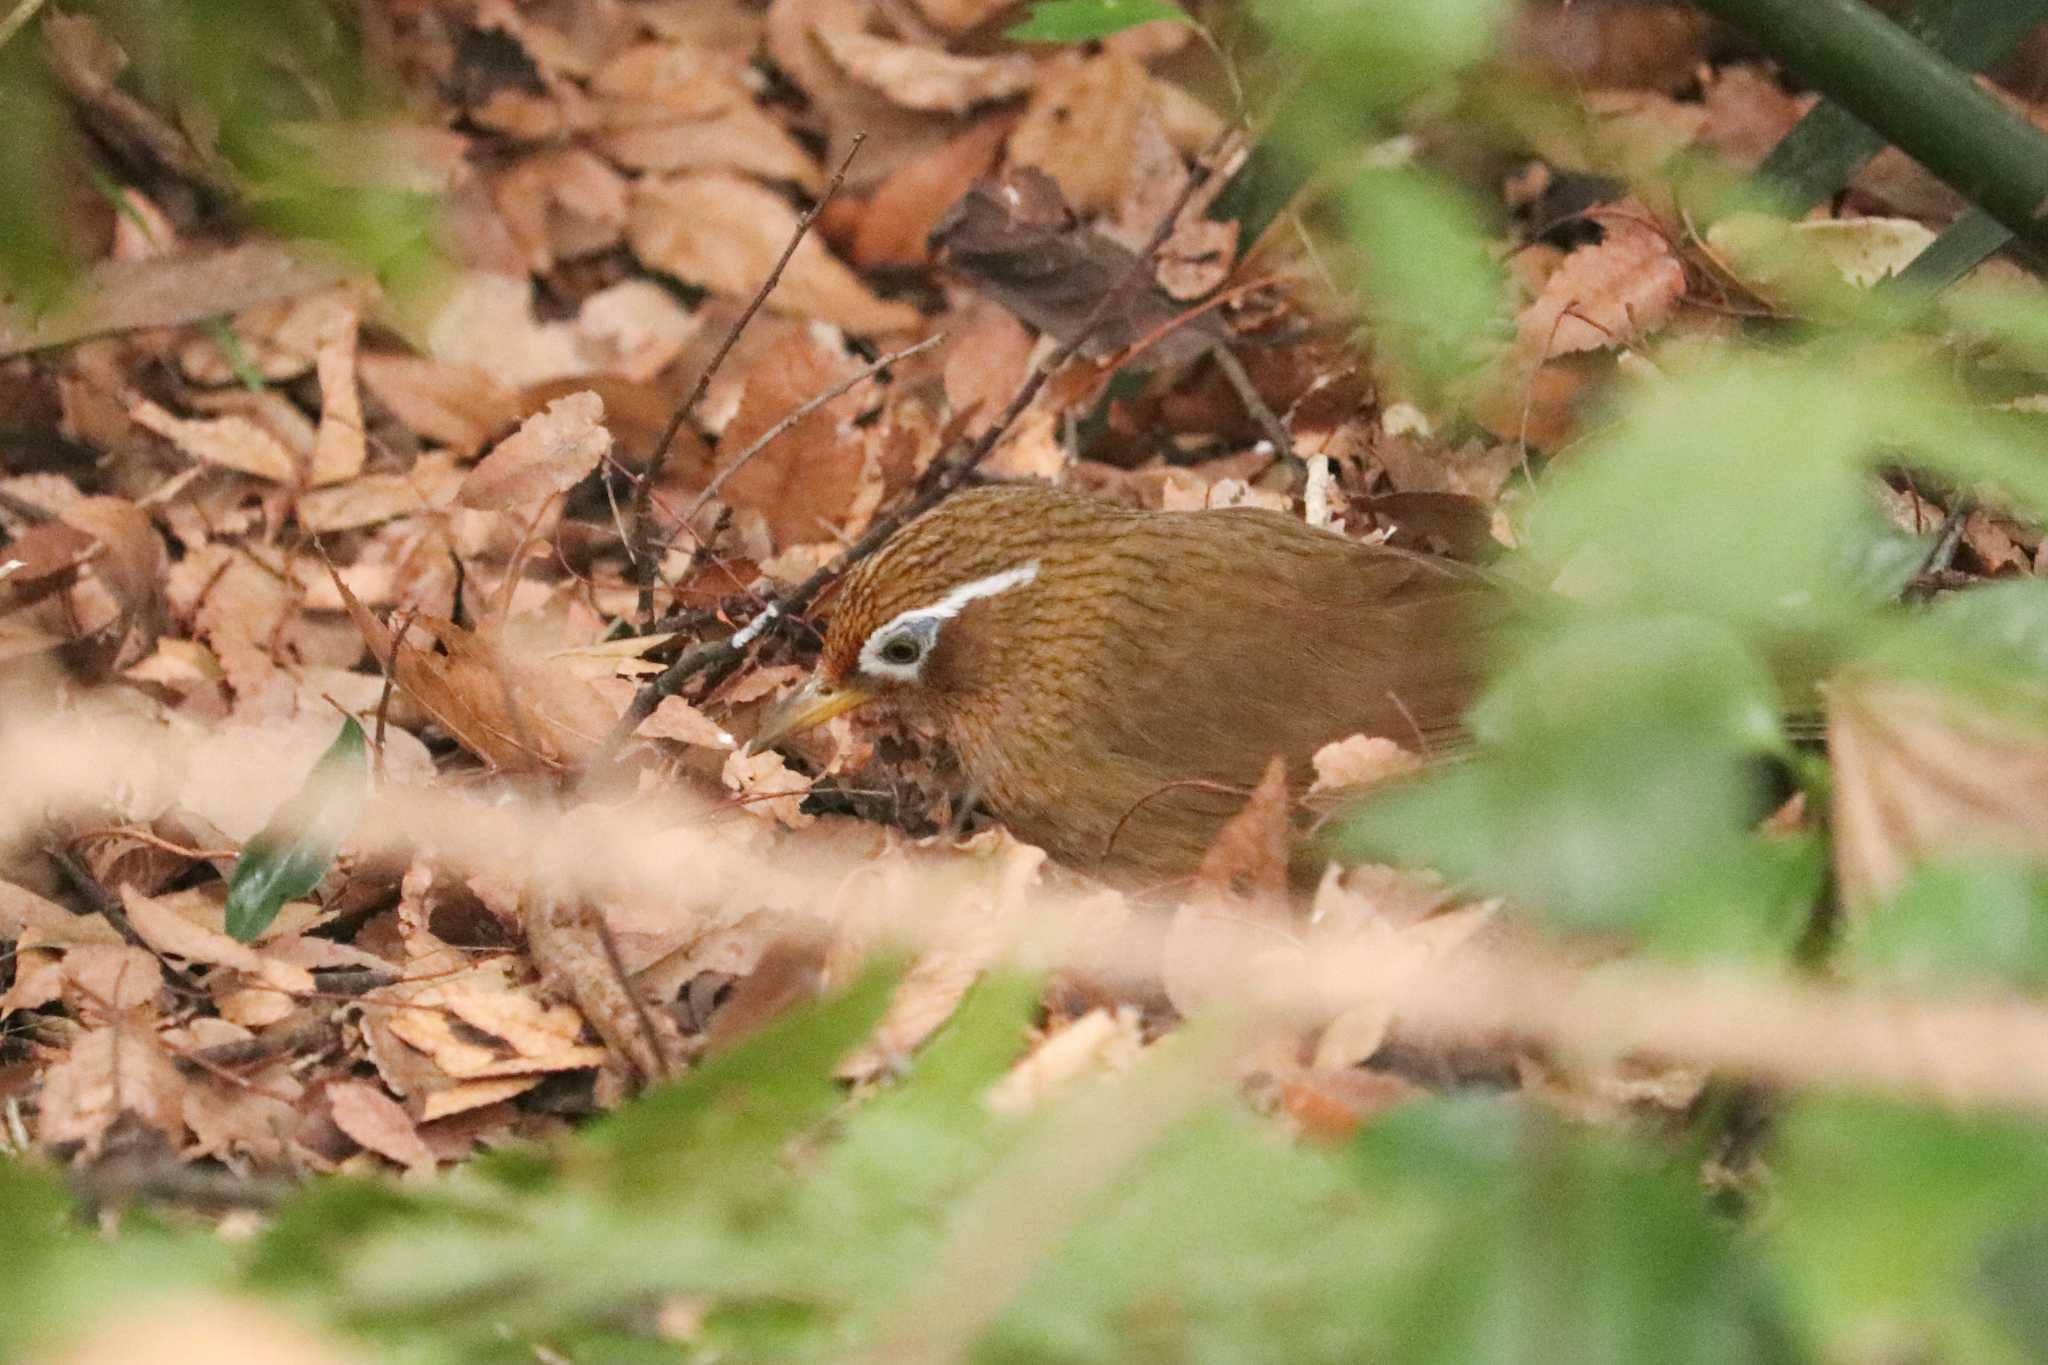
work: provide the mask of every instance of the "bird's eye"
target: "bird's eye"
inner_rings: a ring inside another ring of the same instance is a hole
[[[915,637],[900,635],[883,644],[879,652],[880,657],[884,662],[894,665],[905,666],[917,663],[921,655],[921,646]]]

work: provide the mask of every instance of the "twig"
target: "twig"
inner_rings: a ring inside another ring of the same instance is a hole
[[[913,345],[881,357],[854,374],[807,400],[763,432],[724,467],[717,472],[683,515],[682,522],[690,522],[718,492],[727,480],[768,446],[813,412],[894,364],[930,349],[944,339],[945,333],[939,332]]]
[[[650,507],[652,491],[659,480],[673,442],[739,338],[776,287],[789,261],[815,220],[841,188],[851,163],[865,141],[866,133],[857,133],[840,165],[820,197],[802,215],[777,262],[730,329],[682,402],[677,406],[655,444],[633,493],[627,553],[641,585],[637,606],[643,633],[650,628],[653,614],[654,561],[647,548],[652,535]]]
[[[993,451],[1050,380],[1095,333],[1124,289],[1107,289],[1078,329],[1043,359],[1024,380],[1001,413],[958,461],[935,460],[906,500],[891,513],[878,517],[856,542],[793,589],[769,603],[753,621],[727,639],[706,642],[684,652],[668,668],[641,686],[608,738],[592,768],[601,768],[666,696],[674,695],[701,673],[708,691],[733,672],[748,647],[782,622],[800,615],[848,569],[874,552],[902,527],[953,493]],[[1197,160],[1194,171],[1131,264],[1132,279],[1141,279],[1173,230],[1179,216],[1211,176],[1209,159],[1229,134],[1226,129]]]

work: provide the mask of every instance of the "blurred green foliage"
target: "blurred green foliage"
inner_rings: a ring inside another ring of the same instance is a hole
[[[83,0],[64,7],[65,15],[95,21],[124,57],[117,84],[148,107],[191,150],[190,164],[204,169],[191,187],[212,212],[229,214],[270,231],[335,247],[391,282],[414,283],[432,272],[433,198],[379,183],[373,165],[350,165],[351,155],[313,155],[304,130],[319,126],[339,134],[329,145],[345,147],[377,121],[397,117],[398,103],[364,63],[345,8],[313,0]],[[0,49],[0,106],[8,109],[9,129],[0,151],[0,294],[39,310],[51,307],[81,265],[63,224],[68,187],[104,175],[119,183],[132,174],[177,176],[179,168],[96,165],[86,139],[76,137],[39,25],[31,23]]]
[[[1293,1144],[1231,1101],[1202,1106],[1078,1207],[1047,1191],[1056,1250],[996,1319],[943,1356],[993,1362],[1408,1362],[1728,1365],[1869,1358],[2009,1362],[2027,1359],[2039,1329],[2030,1289],[2048,1253],[2034,1192],[2048,1173],[2048,1145],[2036,1124],[1960,1119],[1869,1103],[1802,1101],[1785,1117],[1771,1217],[1749,1230],[1712,1211],[1681,1144],[1568,1123],[1512,1101],[1471,1098],[1415,1102],[1382,1116],[1341,1148]],[[1042,982],[1025,976],[987,980],[898,1082],[852,1106],[828,1073],[873,1025],[896,977],[878,969],[841,996],[805,1010],[558,1147],[501,1149],[427,1188],[330,1178],[286,1204],[252,1246],[134,1221],[111,1243],[88,1234],[51,1177],[0,1163],[0,1211],[10,1232],[10,1274],[0,1288],[0,1359],[65,1338],[121,1302],[203,1288],[264,1294],[363,1340],[381,1360],[472,1365],[533,1360],[536,1345],[575,1361],[826,1361],[867,1352],[905,1294],[975,1296],[978,1284],[933,1282],[960,1209],[1095,1087],[1116,1084],[1133,1115],[1155,1102],[1150,1064],[1018,1118],[990,1112],[982,1093],[1006,1069]],[[660,1309],[683,1304],[694,1326],[675,1341],[656,1330]],[[1897,1355],[1840,1356],[1841,1348],[1880,1341]]]

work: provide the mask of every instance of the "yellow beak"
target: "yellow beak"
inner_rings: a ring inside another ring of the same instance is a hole
[[[770,748],[791,736],[811,729],[872,700],[872,694],[856,688],[834,689],[814,676],[767,716],[760,730],[748,743],[749,752],[758,752]]]

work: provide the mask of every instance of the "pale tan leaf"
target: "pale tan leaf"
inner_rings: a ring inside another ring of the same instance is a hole
[[[501,510],[522,508],[567,491],[592,471],[611,449],[611,433],[603,426],[604,404],[597,394],[587,390],[555,400],[542,411],[526,419],[512,436],[501,442],[471,472],[458,493],[458,502],[470,508]]]
[[[470,457],[496,435],[509,428],[520,415],[519,393],[483,368],[448,363],[428,358],[387,353],[364,353],[357,364],[364,384],[403,424],[426,439],[448,446],[459,457]]]
[[[1031,88],[1036,76],[1036,62],[1026,54],[979,57],[952,54],[940,49],[891,40],[853,29],[821,27],[815,31],[818,41],[846,73],[902,106],[920,110],[960,113],[979,103],[1006,98]]]
[[[129,415],[137,424],[172,441],[182,452],[197,460],[287,485],[299,482],[301,468],[278,439],[248,419],[237,416],[208,419],[180,419],[146,399],[130,408]]]
[[[1311,794],[1366,787],[1414,772],[1422,766],[1420,758],[1389,739],[1377,736],[1356,735],[1324,745],[1313,754],[1312,762],[1315,773]]]
[[[329,286],[348,272],[338,259],[300,252],[272,241],[250,241],[234,247],[131,262],[109,262],[94,269],[73,289],[71,306],[38,315],[25,307],[0,304],[0,358],[107,333],[190,324],[273,300],[299,296]]]
[[[334,1124],[357,1144],[407,1168],[432,1169],[436,1160],[406,1110],[379,1088],[364,1081],[350,1079],[330,1083],[325,1093]]]
[[[720,294],[744,299],[760,287],[795,231],[798,213],[787,201],[757,183],[721,172],[671,177],[647,177],[636,184],[627,231],[633,250],[645,264]],[[812,233],[798,246],[777,289],[767,298],[770,309],[818,319],[861,334],[905,330],[916,326],[921,318],[915,307],[877,298],[846,265],[831,255]]]
[[[194,922],[164,903],[125,885],[120,888],[123,905],[139,936],[159,953],[182,958],[189,962],[227,966],[253,973],[261,967],[256,951],[219,931]]]
[[[733,748],[734,740],[730,734],[681,697],[670,696],[663,699],[659,706],[634,732],[643,738],[665,739],[702,747],[724,750]]]
[[[1604,240],[1572,251],[1517,320],[1517,354],[1527,365],[1567,354],[1623,346],[1661,326],[1675,311],[1686,290],[1685,268],[1663,234],[1629,216],[1603,216]]]
[[[1990,852],[2048,856],[2048,731],[1969,699],[1922,686],[1868,678],[1844,678],[1827,688],[1828,748],[1834,769],[1831,817],[1836,865],[1845,900],[1853,910],[1866,910],[1899,888],[1913,867],[1924,860]]]
[[[729,755],[723,768],[723,781],[728,788],[740,794],[743,808],[760,818],[769,819],[793,829],[805,828],[815,822],[816,817],[803,812],[800,807],[811,786],[811,780],[789,769],[782,755],[772,752],[750,753],[738,749]]]
[[[148,1033],[126,1026],[112,1025],[92,1030],[76,1040],[69,1053],[45,1071],[37,1124],[37,1138],[46,1145],[82,1144],[89,1155],[97,1152],[111,1124],[126,1113],[177,1143],[184,1135],[181,1101],[184,1082],[171,1061]]]
[[[315,534],[357,528],[453,505],[464,478],[451,456],[441,451],[423,454],[408,473],[363,475],[325,488],[313,489],[298,498],[293,508],[302,529]]]
[[[310,483],[317,487],[341,482],[361,474],[367,456],[363,414],[356,376],[359,318],[352,307],[333,318],[319,339],[315,356],[315,367],[321,398],[321,414],[311,465]]]

